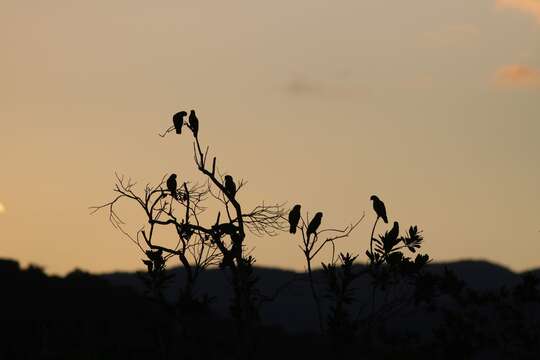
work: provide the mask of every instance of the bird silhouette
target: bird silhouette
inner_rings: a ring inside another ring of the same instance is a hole
[[[297,204],[292,209],[289,213],[288,218],[290,226],[290,232],[291,234],[295,234],[300,219],[300,215],[301,205]]]
[[[318,227],[320,226],[323,214],[322,212],[317,212],[310,222],[307,229],[307,233],[308,241],[311,235],[312,234],[316,234]]]
[[[387,238],[393,241],[394,241],[398,238],[399,234],[399,223],[396,221],[395,220],[392,228],[388,233]]]
[[[378,217],[382,218],[385,223],[388,223],[388,219],[387,217],[385,205],[376,195],[372,195],[370,198],[373,202],[373,207]]]
[[[384,237],[384,249],[389,252],[390,251],[394,248],[394,246],[398,244],[400,240],[398,240],[399,232],[399,223],[395,220],[392,228]]]
[[[180,111],[182,112],[177,112],[177,113],[173,115],[173,123],[177,134],[181,134],[181,132],[184,120],[182,119],[188,114],[184,111]]]
[[[197,117],[195,113],[195,110],[191,110],[190,112],[189,119],[189,125],[195,137],[199,136],[198,135],[199,126],[199,122]]]
[[[215,225],[211,228],[220,236],[224,234],[226,234],[232,236],[236,233],[238,232],[238,227],[231,223],[222,223],[224,224]]]
[[[225,177],[224,186],[226,191],[228,195],[234,198],[236,191],[236,186],[232,177],[233,176],[227,175]]]
[[[166,182],[167,188],[171,193],[171,195],[174,199],[178,199],[177,188],[177,179],[176,181],[177,175],[173,173],[173,174],[170,175]]]

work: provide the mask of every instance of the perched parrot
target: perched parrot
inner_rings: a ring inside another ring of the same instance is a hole
[[[289,213],[288,218],[290,226],[290,233],[295,235],[297,228],[300,218],[301,212],[300,214],[301,209],[301,205],[297,204],[292,209]]]
[[[318,227],[320,226],[323,214],[322,212],[317,212],[309,224],[307,230],[307,236],[309,240],[311,234],[316,234]]]
[[[392,228],[386,235],[384,238],[384,247],[386,251],[391,251],[393,247],[399,243],[398,237],[399,235],[399,222],[395,221]]]
[[[173,123],[177,134],[181,134],[181,132],[183,124],[183,118],[188,114],[184,111],[180,111],[182,112],[177,112],[177,113],[173,115]]]
[[[233,176],[227,175],[225,177],[224,186],[227,193],[230,196],[234,198],[236,191],[236,186],[232,177]]]
[[[399,234],[399,223],[396,221],[395,220],[392,228],[388,233],[387,238],[393,241],[394,241],[398,238]]]
[[[199,122],[197,117],[195,113],[195,110],[191,110],[190,112],[189,119],[189,125],[195,137],[199,136],[198,135],[199,126]]]
[[[176,181],[177,175],[173,173],[173,174],[170,175],[166,182],[167,188],[171,193],[171,195],[174,199],[178,199],[177,188],[177,179]]]
[[[373,195],[369,198],[373,201],[373,207],[378,217],[382,218],[385,223],[388,223],[388,217],[387,219],[386,209],[384,204],[377,196]]]

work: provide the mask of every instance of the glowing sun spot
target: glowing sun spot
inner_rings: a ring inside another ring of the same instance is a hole
[[[0,204],[0,214],[5,213],[6,211],[6,210],[5,206],[1,203]]]

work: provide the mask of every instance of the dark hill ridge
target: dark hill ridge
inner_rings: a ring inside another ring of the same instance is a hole
[[[305,275],[292,271],[262,267],[258,267],[255,272],[259,278],[259,288],[264,295],[271,296],[285,284],[289,284],[279,292],[279,296],[272,302],[265,303],[261,315],[266,324],[280,326],[293,332],[303,332],[318,327],[314,315],[316,310]],[[479,291],[496,290],[503,286],[508,288],[520,284],[520,274],[498,265],[485,261],[466,260],[454,262],[430,264],[428,270],[436,274],[443,274],[445,267],[452,271],[471,288]],[[197,284],[197,290],[201,294],[205,293],[214,298],[212,306],[215,311],[222,316],[228,316],[228,304],[232,294],[225,273],[217,269],[209,269],[202,274]],[[144,291],[144,286],[134,273],[119,273],[99,275],[113,284],[130,287],[140,292]],[[183,278],[183,269],[175,268],[170,271],[176,275],[166,293],[167,299],[174,300]],[[361,303],[367,302],[370,292],[369,281],[365,278],[358,281],[357,286],[357,295]],[[322,272],[318,269],[315,273],[315,279],[322,277]],[[357,270],[364,269],[364,265],[358,265]],[[324,294],[324,288],[320,287],[320,291]]]
[[[486,261],[476,260],[463,260],[454,262],[444,262],[431,264],[428,268],[437,273],[442,273],[445,267],[451,270],[470,287],[477,290],[491,290],[496,289],[502,286],[514,286],[520,282],[520,277],[521,273],[515,273],[509,269],[503,266]]]
[[[164,349],[181,354],[177,320],[170,307],[164,307],[142,295],[144,288],[136,273],[118,273],[95,275],[76,270],[64,277],[46,275],[40,268],[32,266],[22,270],[16,261],[0,259],[0,282],[2,289],[0,300],[0,345],[0,359],[126,358],[131,359],[166,358],[155,355]],[[445,267],[451,270],[473,290],[462,291],[456,301],[447,295],[440,297],[433,303],[422,303],[417,307],[410,301],[386,323],[389,333],[379,335],[385,339],[403,336],[404,345],[413,339],[421,355],[409,358],[426,358],[423,345],[433,351],[443,345],[442,353],[459,349],[490,356],[477,358],[492,358],[500,349],[491,345],[505,343],[508,336],[512,337],[511,354],[518,354],[525,347],[528,354],[538,354],[540,319],[533,314],[540,314],[540,302],[531,298],[540,296],[526,288],[520,275],[500,266],[484,261],[461,261],[457,262],[430,264],[429,271],[443,274]],[[291,271],[268,268],[255,268],[259,280],[258,287],[264,295],[273,295],[277,289],[282,289],[278,297],[261,307],[261,348],[258,359],[275,359],[283,351],[276,343],[294,347],[298,353],[311,358],[329,358],[316,349],[325,349],[326,335],[321,337],[314,303],[305,275]],[[194,322],[203,330],[198,341],[215,354],[206,358],[233,358],[220,356],[231,340],[233,325],[229,319],[229,304],[231,293],[226,271],[211,269],[201,274],[196,291],[200,294],[206,293],[214,298],[208,313]],[[388,293],[377,292],[374,303],[368,278],[356,281],[356,302],[347,308],[354,317],[359,310],[378,308]],[[176,299],[182,281],[183,269],[173,268],[174,279],[167,290],[166,296],[171,302]],[[393,291],[400,296],[415,289],[401,282]],[[305,355],[304,341],[312,341],[314,352],[309,356]],[[329,304],[324,298],[325,288],[318,284],[325,314]],[[510,290],[510,297],[497,292],[502,286]],[[461,351],[454,358],[474,358]],[[319,270],[314,274],[317,281],[324,274]],[[514,294],[528,298],[520,301]],[[539,269],[529,271],[540,275]],[[519,355],[514,358],[531,358]]]
[[[502,286],[513,286],[520,282],[521,273],[516,273],[506,267],[486,261],[478,260],[461,260],[463,261],[433,263],[428,266],[428,270],[438,274],[444,272],[445,267],[452,271],[471,288],[478,290],[485,290],[496,289]],[[302,273],[288,270],[265,267],[257,267],[256,272],[260,279],[260,288],[270,292],[295,277],[301,277]],[[227,289],[226,278],[222,272],[216,269],[208,269],[201,277],[199,287],[203,289],[215,289],[216,292]],[[98,275],[108,280],[113,284],[129,286],[139,290],[143,290],[143,285],[134,273],[128,272],[115,272]],[[175,274],[175,278],[180,282],[183,277],[183,272],[182,268],[174,268],[170,271]],[[525,272],[540,275],[540,269],[533,269]],[[357,269],[363,269],[364,265],[357,265]],[[320,270],[318,269],[314,272],[320,275]]]

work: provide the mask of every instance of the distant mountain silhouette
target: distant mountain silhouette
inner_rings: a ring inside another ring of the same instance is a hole
[[[295,278],[298,279],[282,290],[276,300],[265,305],[262,309],[263,320],[270,325],[280,326],[292,332],[306,332],[317,328],[317,320],[314,316],[315,306],[309,290],[309,286],[303,274],[292,271],[265,267],[256,267],[256,273],[260,280],[259,287],[263,294],[271,296],[281,286]],[[515,273],[504,267],[487,261],[471,260],[430,264],[427,270],[437,274],[443,274],[445,267],[454,272],[470,288],[481,291],[496,290],[502,286],[509,287],[514,286],[520,282],[520,273]],[[223,272],[217,269],[209,269],[202,274],[198,282],[198,290],[209,295],[214,298],[213,307],[220,315],[226,317],[228,313],[228,301],[232,295],[230,287]],[[114,285],[131,287],[141,294],[145,288],[135,273],[121,272],[99,275]],[[166,292],[167,298],[172,301],[177,296],[177,292],[184,275],[183,268],[174,268],[169,271],[175,274],[174,280]],[[357,292],[361,300],[367,301],[370,293],[368,279],[358,281]],[[316,270],[314,274],[315,278],[322,278],[322,270]],[[360,270],[365,267],[358,265],[355,270]],[[535,270],[540,274],[540,270]]]
[[[442,273],[445,267],[452,271],[471,288],[478,290],[489,290],[496,289],[502,286],[514,286],[520,282],[520,275],[523,273],[515,273],[503,266],[486,261],[472,260],[463,260],[454,262],[443,262],[431,264],[428,269],[436,273]]]
[[[64,277],[48,276],[39,267],[31,266],[23,270],[16,261],[0,259],[0,283],[3,289],[0,298],[0,342],[0,359],[37,359],[112,358],[147,359],[184,358],[184,349],[179,337],[175,313],[144,296],[144,285],[136,273],[116,273],[93,275],[77,269]],[[529,288],[520,287],[523,280],[520,275],[500,266],[484,261],[461,261],[446,263],[431,264],[428,269],[435,274],[443,274],[445,267],[451,270],[470,287],[470,298],[464,297],[446,308],[438,308],[431,304],[411,305],[401,313],[393,317],[387,330],[391,333],[413,332],[415,344],[428,344],[407,349],[413,358],[429,358],[423,350],[425,345],[433,351],[442,345],[445,351],[459,349],[454,358],[463,358],[464,354],[488,354],[486,358],[493,358],[493,352],[500,348],[491,348],[489,344],[500,344],[501,337],[513,336],[514,341],[508,351],[513,355],[524,349],[526,354],[535,354],[538,349],[538,319],[531,316],[540,310],[535,304]],[[327,340],[319,335],[315,306],[303,274],[273,268],[256,268],[261,293],[270,296],[281,288],[279,296],[260,307],[263,327],[259,330],[261,337],[257,359],[274,359],[284,350],[277,343],[290,348],[290,355],[312,358],[328,358],[334,354],[321,352]],[[206,292],[212,297],[211,312],[206,318],[196,321],[204,329],[202,337],[183,337],[200,349],[203,345],[207,359],[232,359],[233,355],[224,355],[231,340],[231,322],[229,318],[229,301],[232,296],[226,273],[216,269],[210,269],[201,275],[196,292],[202,294]],[[510,293],[524,298],[513,310],[501,313],[502,305],[512,304],[513,298],[505,298],[507,302],[490,302],[501,287],[512,288]],[[176,276],[165,295],[172,302],[177,299],[184,272],[179,267],[169,271]],[[357,282],[358,300],[354,307],[359,308],[372,299],[368,279]],[[505,318],[516,309],[524,309],[524,313]],[[319,269],[315,274],[315,279],[321,279],[322,273]],[[540,275],[540,268],[527,272]],[[440,298],[439,303],[450,303],[449,299]],[[411,290],[405,286],[398,291]],[[381,302],[382,292],[376,301]],[[362,265],[354,270],[363,270]]]

